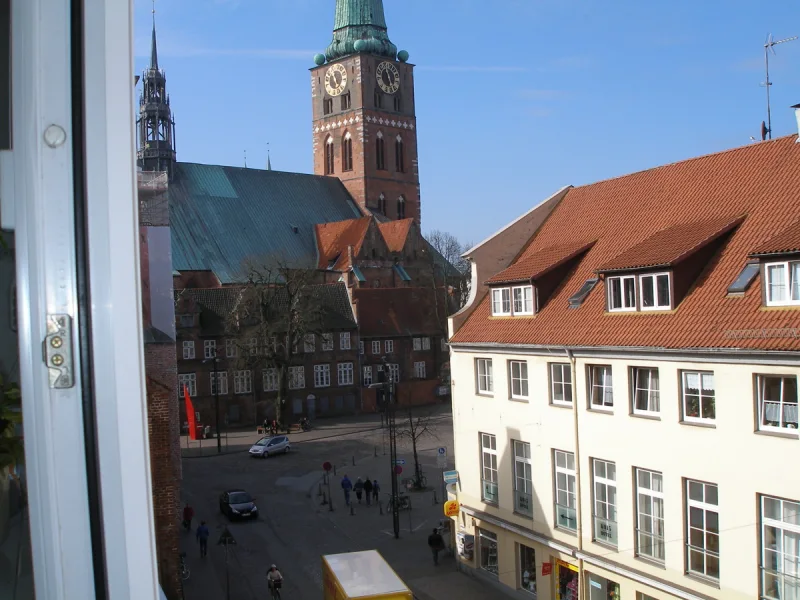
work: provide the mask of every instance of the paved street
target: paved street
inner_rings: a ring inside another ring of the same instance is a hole
[[[224,599],[227,584],[233,600],[265,598],[267,567],[276,562],[285,577],[284,598],[318,600],[322,597],[321,555],[377,548],[421,600],[458,597],[466,600],[496,598],[496,593],[481,583],[456,571],[454,557],[443,556],[439,568],[433,565],[426,538],[442,517],[440,471],[436,466],[436,447],[445,446],[452,452],[452,416],[440,407],[433,418],[435,436],[427,436],[419,441],[421,462],[430,486],[437,488],[435,506],[433,490],[411,494],[413,510],[401,512],[401,532],[399,541],[393,538],[391,515],[381,514],[379,507],[354,504],[354,515],[345,507],[340,482],[346,472],[355,483],[357,477],[379,479],[384,504],[390,489],[390,470],[385,435],[376,416],[316,422],[311,432],[290,435],[293,450],[288,454],[263,460],[251,459],[245,452],[259,436],[245,432],[228,435],[228,454],[183,459],[184,497],[196,509],[195,525],[206,519],[212,533],[207,559],[201,559],[193,534],[184,534],[182,543],[192,575],[185,585],[186,600]],[[255,496],[261,515],[258,521],[228,523],[218,510],[218,496],[224,489],[243,488]],[[334,511],[323,505],[318,494],[325,460],[336,465],[336,476],[331,477]],[[224,547],[215,545],[225,524],[238,543],[228,554],[229,578],[226,582]],[[413,472],[413,456],[407,444],[399,443],[398,457],[407,460],[401,480]]]

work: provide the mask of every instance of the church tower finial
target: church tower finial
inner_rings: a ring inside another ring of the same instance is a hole
[[[394,60],[397,55],[397,47],[389,40],[383,4],[383,0],[337,0],[335,18],[333,40],[326,50],[326,57],[330,61],[359,52],[364,52]]]
[[[150,69],[153,70],[158,70],[157,42],[156,37],[155,12],[155,0],[153,0],[153,4],[152,13],[153,17],[152,34],[151,46]]]

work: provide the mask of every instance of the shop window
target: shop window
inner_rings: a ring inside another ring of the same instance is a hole
[[[498,566],[498,547],[496,534],[485,530],[478,529],[479,543],[479,560],[480,568],[495,576],[499,575]]]
[[[520,544],[519,547],[519,585],[521,589],[536,596],[537,592],[536,577],[536,567],[535,552],[533,548]]]
[[[556,600],[579,600],[579,573],[577,567],[562,561],[556,561],[556,592],[555,596]]]
[[[588,583],[589,600],[620,600],[620,587],[618,583],[592,573],[587,573]]]

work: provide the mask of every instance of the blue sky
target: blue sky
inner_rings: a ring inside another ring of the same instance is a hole
[[[464,241],[480,241],[563,186],[583,184],[745,144],[759,135],[761,121],[766,119],[762,44],[770,31],[778,39],[800,34],[800,4],[787,0],[615,0],[384,0],[390,37],[415,65],[423,230],[445,229]],[[157,0],[160,66],[165,70],[176,120],[178,160],[241,166],[246,149],[249,166],[264,167],[268,141],[275,170],[312,172],[309,76],[313,56],[330,43],[335,0]],[[797,132],[791,105],[800,103],[800,40],[778,46],[771,61],[773,133],[778,136]],[[136,69],[141,72],[148,59],[152,4],[136,1]]]

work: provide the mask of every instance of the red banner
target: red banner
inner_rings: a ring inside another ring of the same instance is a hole
[[[187,420],[189,429],[189,438],[192,440],[197,440],[197,431],[194,407],[193,406],[189,393],[188,386],[184,386],[184,392],[185,408],[187,416]]]
[[[542,563],[542,569],[541,567],[542,576],[547,576],[551,574],[552,572],[552,563]]]

